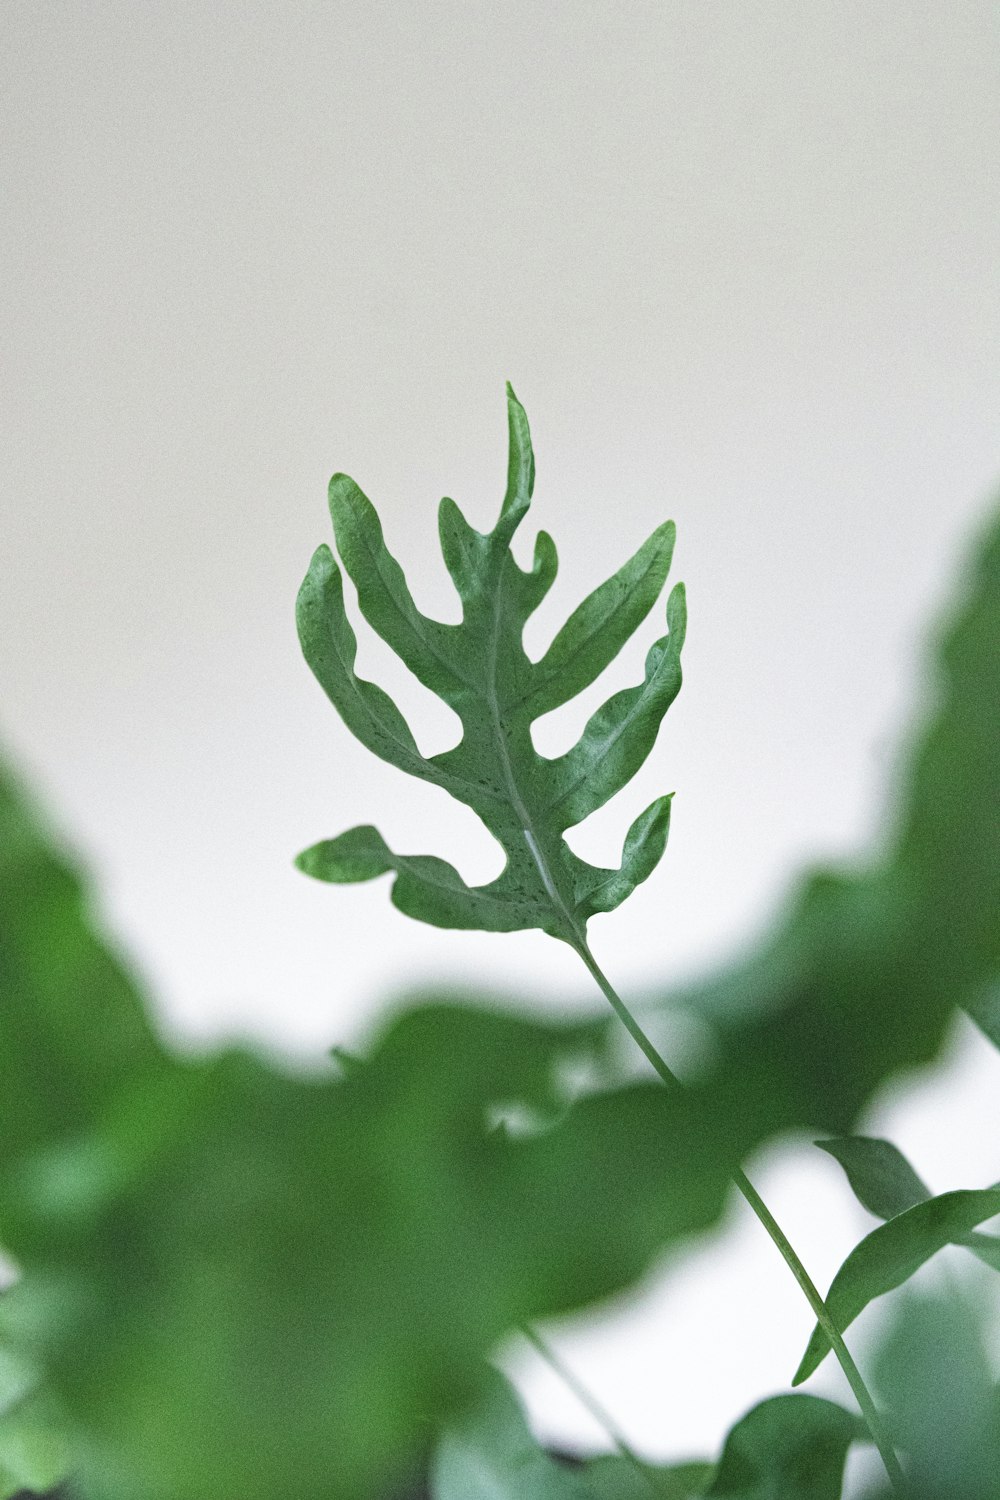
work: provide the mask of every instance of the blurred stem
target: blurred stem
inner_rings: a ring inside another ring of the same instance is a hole
[[[787,1237],[742,1169],[738,1167],[731,1178],[778,1249],[806,1297],[836,1356],[856,1398],[864,1420],[881,1457],[894,1491],[900,1497],[906,1496],[906,1484],[900,1463],[870,1391],[831,1316],[822,1297]],[[664,1084],[672,1088],[684,1087],[615,990],[594,958],[584,937],[575,931],[571,943],[618,1017]]]
[[[664,1492],[654,1469],[644,1461],[632,1447],[608,1412],[532,1326],[525,1324],[520,1328],[523,1336],[575,1396],[580,1403],[606,1432],[619,1454],[633,1466],[657,1495],[662,1497]]]

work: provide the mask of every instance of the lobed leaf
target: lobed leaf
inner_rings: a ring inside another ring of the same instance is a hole
[[[680,688],[685,612],[683,588],[674,588],[667,605],[669,632],[650,648],[643,684],[614,695],[591,717],[576,748],[553,761],[535,752],[530,731],[533,720],[572,698],[601,674],[652,608],[666,579],[674,544],[674,526],[668,522],[573,612],[539,662],[529,661],[523,646],[523,628],[556,576],[556,552],[549,536],[539,533],[532,569],[522,571],[510,552],[511,539],[529,507],[534,480],[534,461],[527,418],[508,385],[509,481],[497,526],[485,536],[470,526],[453,500],[441,501],[439,525],[442,553],[464,608],[460,626],[430,620],[417,609],[400,566],[387,549],[377,513],[357,485],[343,474],[330,481],[330,508],[339,553],[356,588],[362,614],[420,681],[453,709],[463,724],[462,740],[452,750],[424,759],[394,704],[379,689],[354,675],[356,641],[345,613],[339,571],[328,549],[319,548],[299,596],[298,623],[304,655],[350,730],[384,760],[442,787],[475,811],[506,853],[505,869],[489,886],[468,888],[451,866],[431,857],[384,854],[384,871],[396,871],[393,900],[405,913],[436,925],[502,931],[537,927],[579,946],[590,916],[620,904],[662,857],[668,823],[666,801],[661,798],[630,830],[620,871],[596,869],[572,853],[562,835],[621,790],[648,757],[664,715]],[[299,858],[299,867],[321,879],[350,880],[352,864],[342,853],[361,837],[355,830],[346,839],[322,841]],[[361,861],[359,879],[373,878],[371,861]]]
[[[874,1230],[851,1252],[835,1276],[824,1302],[837,1328],[843,1332],[860,1312],[877,1298],[900,1286],[945,1245],[960,1243],[967,1234],[985,1220],[1000,1213],[1000,1185],[981,1190],[957,1190],[919,1203]],[[797,1386],[817,1368],[831,1348],[827,1336],[817,1322],[792,1383]]]

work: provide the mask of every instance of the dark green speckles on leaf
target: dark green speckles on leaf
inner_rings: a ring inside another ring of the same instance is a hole
[[[355,673],[356,638],[346,616],[340,570],[329,547],[318,548],[298,597],[297,620],[303,651],[318,680],[352,732],[380,758],[449,792],[474,810],[505,851],[508,863],[496,881],[470,889],[451,865],[434,857],[396,855],[373,827],[358,828],[310,847],[296,862],[308,875],[335,883],[369,880],[394,870],[393,901],[404,913],[439,926],[506,931],[537,927],[570,941],[582,941],[589,916],[616,908],[651,872],[664,852],[671,800],[662,796],[635,820],[627,835],[619,870],[594,868],[572,852],[562,836],[622,789],[648,757],[662,720],[681,685],[680,655],[686,623],[684,588],[677,584],[667,602],[668,631],[648,652],[643,683],[615,694],[590,718],[576,746],[550,760],[535,752],[529,731],[533,720],[570,700],[598,678],[653,607],[669,571],[675,535],[672,521],[660,526],[628,562],[577,607],[539,662],[530,662],[522,645],[524,625],[550,589],[558,568],[554,542],[539,532],[531,569],[521,569],[510,552],[511,539],[529,507],[534,483],[534,459],[525,411],[507,386],[509,457],[507,486],[497,526],[485,536],[470,526],[452,499],[440,502],[439,527],[443,556],[464,608],[461,625],[431,621],[417,609],[400,566],[387,550],[376,510],[352,479],[338,473],[330,483],[330,506],[339,554],[357,589],[362,614],[418,679],[457,712],[464,730],[458,746],[431,758],[422,756],[405,721],[387,694]]]

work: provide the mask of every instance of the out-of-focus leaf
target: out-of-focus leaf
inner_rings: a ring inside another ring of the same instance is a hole
[[[981,992],[972,994],[965,1002],[965,1008],[981,1030],[996,1047],[1000,1048],[1000,986],[993,984],[984,988]]]
[[[539,1449],[511,1388],[497,1378],[488,1386],[483,1399],[440,1443],[433,1465],[432,1500],[565,1500],[680,1500],[694,1500],[700,1496],[731,1500],[839,1500],[847,1452],[852,1442],[869,1440],[863,1422],[833,1402],[804,1395],[774,1397],[755,1406],[729,1431],[718,1466],[702,1463],[641,1467],[618,1454],[594,1460],[570,1474]]]
[[[565,1023],[427,1004],[396,1019],[344,1077],[288,1078],[239,1051],[197,1062],[172,1060],[146,1032],[137,996],[90,929],[78,888],[6,781],[6,820],[19,837],[5,847],[4,909],[19,917],[4,926],[3,1071],[13,1086],[0,1096],[0,1137],[18,1142],[0,1164],[0,1226],[22,1276],[1,1302],[3,1343],[35,1361],[65,1416],[74,1481],[88,1500],[267,1500],[289,1491],[306,1500],[377,1497],[417,1458],[429,1426],[474,1394],[483,1356],[513,1325],[575,1307],[634,1283],[663,1246],[710,1224],[721,1211],[734,1140],[732,1121],[705,1112],[704,1102],[645,1082],[579,1099],[547,1130],[513,1138],[492,1129],[498,1110],[517,1105],[548,1119],[562,1099],[561,1070],[604,1045],[610,1021]],[[24,1084],[42,1057],[67,1098],[87,1105],[28,1116],[39,1128],[19,1131]],[[51,946],[17,904],[12,879],[28,883],[38,910],[53,919]],[[116,1007],[88,987],[98,973]],[[100,1041],[86,1029],[92,1000]],[[79,1048],[51,1044],[78,1035]]]
[[[2,1185],[8,1238],[25,1274],[4,1300],[7,1333],[39,1358],[71,1417],[76,1472],[87,1500],[123,1500],[139,1491],[150,1500],[264,1500],[290,1489],[305,1500],[355,1500],[380,1495],[417,1454],[428,1421],[444,1416],[476,1388],[479,1358],[521,1320],[577,1307],[636,1281],[660,1247],[713,1222],[724,1202],[727,1145],[686,1101],[651,1083],[583,1097],[548,1131],[513,1139],[490,1129],[495,1107],[512,1101],[544,1108],[552,1067],[589,1043],[590,1031],[469,1012],[453,1006],[411,1012],[392,1027],[355,1072],[336,1082],[285,1079],[240,1053],[176,1068],[157,1096],[134,1099],[88,1138],[90,1197],[67,1206],[63,1185],[82,1160],[78,1143],[30,1155]]]
[[[388,1032],[364,1066],[341,1082],[288,1080],[239,1053],[199,1065],[176,1065],[159,1093],[132,1099],[86,1139],[29,1155],[3,1183],[6,1232],[25,1274],[3,1301],[8,1334],[41,1359],[70,1416],[80,1488],[95,1500],[261,1497],[292,1489],[303,1498],[378,1495],[416,1453],[428,1419],[446,1412],[474,1388],[481,1354],[523,1317],[576,1305],[626,1284],[646,1268],[657,1244],[697,1227],[718,1210],[723,1194],[718,1170],[697,1162],[701,1147],[674,1130],[675,1155],[651,1148],[672,1136],[668,1097],[652,1085],[583,1100],[552,1131],[513,1142],[489,1130],[490,1109],[509,1100],[545,1106],[554,1062],[593,1044],[593,1030],[533,1023],[445,1008],[411,1013]],[[89,1194],[65,1195],[82,1161]]]
[[[41,1493],[52,1489],[64,1479],[68,1471],[68,1452],[58,1413],[49,1393],[41,1387],[37,1375],[24,1360],[15,1357],[9,1349],[0,1345],[0,1500],[6,1500],[22,1491]]]
[[[1000,1407],[986,1350],[991,1318],[986,1308],[980,1310],[964,1295],[930,1297],[910,1290],[903,1296],[875,1365],[875,1377],[894,1428],[894,1438],[904,1455],[911,1500],[997,1500],[1000,1495]]]
[[[855,874],[819,872],[804,881],[768,938],[718,975],[667,996],[657,1005],[692,1012],[714,1029],[719,1063],[714,1072],[718,1088],[731,1092],[733,1111],[755,1115],[764,1134],[810,1123],[843,1135],[878,1082],[901,1069],[927,1063],[937,1054],[956,1005],[964,1005],[994,1039],[1000,1037],[993,1000],[1000,975],[1000,819],[992,814],[1000,804],[1000,515],[994,513],[964,590],[964,600],[943,638],[937,711],[914,753],[898,823],[900,831],[884,858]]]
[[[475,1390],[481,1358],[513,1325],[580,1306],[635,1282],[662,1247],[711,1224],[722,1210],[731,1162],[752,1143],[751,1127],[703,1091],[672,1093],[646,1082],[580,1098],[550,1130],[510,1139],[490,1128],[498,1107],[520,1103],[550,1113],[560,1066],[599,1045],[605,1023],[568,1024],[473,1012],[455,1005],[417,1009],[391,1025],[360,1065],[340,1079],[289,1079],[239,1052],[198,1063],[173,1061],[149,1042],[130,1077],[134,1025],[108,1026],[102,1066],[118,1083],[99,1094],[88,1121],[71,1115],[7,1160],[0,1175],[0,1223],[24,1274],[3,1300],[4,1339],[37,1360],[65,1414],[75,1481],[88,1500],[230,1500],[266,1500],[291,1488],[304,1500],[356,1500],[380,1494],[418,1456],[428,1422],[455,1409]],[[38,1038],[88,1001],[68,975],[49,1010],[45,944],[23,948],[15,927],[4,933],[27,1019],[37,972],[40,1026],[6,1034],[5,1066],[31,1068]],[[67,878],[26,813],[21,825],[39,891]],[[87,953],[94,947],[75,888],[65,908],[81,928],[72,950]],[[17,1092],[0,1098],[0,1130],[16,1124]],[[84,1049],[78,1062],[85,1081],[92,1066]],[[75,1054],[64,1062],[72,1086]]]
[[[629,1459],[617,1455],[608,1455],[588,1462],[585,1467],[588,1493],[595,1500],[657,1500],[697,1500],[704,1495],[714,1470],[710,1463],[692,1462],[666,1466],[656,1465],[641,1473]]]
[[[995,518],[987,530],[963,600],[942,641],[939,662],[939,705],[914,759],[906,793],[899,840],[894,857],[913,899],[913,935],[928,973],[969,1005],[974,1016],[982,1005],[986,987],[1000,978],[1000,734],[997,715],[1000,702],[1000,525]]]
[[[436,1448],[431,1471],[431,1500],[657,1500],[693,1500],[703,1494],[713,1468],[709,1465],[641,1466],[619,1455],[605,1456],[570,1469],[543,1452],[532,1434],[519,1400],[507,1381],[492,1370],[478,1402],[447,1430]]]
[[[731,1500],[840,1500],[846,1454],[852,1442],[869,1440],[861,1420],[829,1400],[799,1395],[780,1395],[761,1402],[743,1417],[729,1433],[714,1477],[704,1494],[708,1497]]]
[[[51,849],[34,813],[9,771],[0,762],[0,1121],[0,1170],[27,1147],[87,1126],[124,1082],[137,1087],[141,1075],[158,1067],[159,1055],[130,975],[89,924],[89,901],[68,861]]]
[[[730,1500],[839,1500],[848,1448],[854,1441],[870,1441],[862,1421],[831,1401],[803,1395],[780,1395],[757,1404],[728,1433],[718,1465],[690,1464],[655,1469],[645,1476],[623,1458],[611,1457],[587,1465],[585,1472],[597,1500],[654,1500],[657,1493],[669,1500],[692,1500],[701,1496]]]
[[[668,633],[649,649],[643,683],[614,695],[590,718],[576,747],[552,761],[536,753],[531,739],[531,722],[573,697],[597,678],[652,608],[664,584],[673,551],[674,523],[659,527],[637,553],[575,610],[538,663],[530,662],[521,643],[525,623],[550,588],[557,566],[555,547],[545,532],[538,535],[533,568],[525,573],[513,558],[509,543],[530,505],[535,463],[525,413],[508,385],[509,480],[497,526],[486,536],[472,529],[452,500],[442,501],[439,520],[442,551],[464,609],[460,626],[423,617],[413,601],[400,566],[387,550],[376,510],[351,478],[336,474],[330,484],[330,505],[338,548],[367,620],[422,682],[457,713],[464,729],[460,744],[445,753],[423,758],[400,712],[383,691],[355,674],[356,639],[345,612],[341,574],[330,548],[319,547],[299,594],[297,616],[302,649],[315,675],[352,732],[381,758],[450,792],[476,812],[508,856],[502,875],[483,887],[468,888],[454,867],[437,857],[396,855],[370,825],[311,846],[296,863],[313,877],[336,883],[370,880],[394,870],[393,902],[411,917],[441,926],[506,931],[537,927],[578,945],[591,915],[617,907],[660,861],[668,835],[670,798],[659,798],[631,825],[618,871],[592,867],[570,850],[562,835],[615,795],[642,765],[681,683],[680,656],[686,621],[683,587],[675,587],[667,603]]]
[[[990,1235],[973,1232],[956,1242],[965,1248],[969,1248],[979,1261],[994,1270],[1000,1271],[1000,1238]]]
[[[673,1092],[645,1082],[582,1097],[548,1130],[511,1139],[491,1130],[498,1108],[519,1103],[551,1117],[555,1076],[569,1057],[594,1048],[604,1028],[529,1021],[450,1006],[419,1009],[397,1020],[342,1079],[289,1079],[239,1052],[198,1063],[172,1061],[128,1014],[140,1005],[90,931],[77,889],[26,812],[14,810],[40,903],[51,881],[66,894],[55,913],[78,927],[65,951],[89,956],[96,948],[119,1006],[98,1045],[57,1051],[67,1096],[97,1077],[87,1110],[57,1111],[0,1168],[0,1225],[24,1278],[2,1301],[6,1338],[36,1359],[64,1413],[75,1481],[87,1500],[266,1500],[291,1488],[303,1500],[366,1500],[380,1495],[417,1458],[428,1428],[474,1394],[482,1357],[512,1326],[578,1307],[635,1283],[664,1247],[715,1222],[723,1208],[731,1166],[788,1119],[788,1096],[774,1114],[765,1073],[733,1108],[746,1050],[735,1031],[719,1066],[695,1088]],[[15,1014],[26,1024],[4,1031],[3,1065],[10,1077],[31,1070],[48,1033],[85,1032],[89,990],[65,969],[55,989],[47,966],[65,964],[64,950],[25,940],[16,922],[3,931],[6,973],[17,977]],[[14,1135],[22,1095],[0,1093],[0,1131]],[[786,1058],[810,1057],[811,1032],[786,1035]],[[812,1117],[808,1097],[795,1123]]]
[[[530,1430],[518,1400],[510,1385],[494,1371],[490,1371],[479,1403],[450,1426],[438,1444],[433,1459],[430,1485],[432,1500],[590,1500],[591,1493],[582,1477],[554,1460],[540,1448]]]
[[[1000,1185],[981,1190],[958,1190],[921,1202],[874,1230],[851,1252],[835,1276],[824,1302],[837,1328],[842,1332],[871,1301],[898,1287],[944,1246],[959,1242],[980,1223],[1000,1213]],[[806,1379],[820,1364],[830,1348],[827,1336],[817,1322],[792,1384],[796,1385]]]
[[[876,1217],[887,1220],[930,1198],[932,1194],[899,1149],[885,1139],[859,1136],[845,1136],[816,1141],[816,1145],[836,1159],[844,1170],[854,1194],[865,1208]]]
[[[818,1141],[814,1143],[835,1158],[844,1169],[854,1193],[865,1208],[878,1217],[888,1219],[931,1197],[931,1193],[902,1153],[891,1143],[883,1139],[857,1136],[850,1136]],[[1000,1271],[1000,1240],[973,1231],[955,1242],[969,1249],[985,1264]]]

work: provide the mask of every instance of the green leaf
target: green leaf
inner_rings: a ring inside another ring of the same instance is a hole
[[[990,1235],[979,1233],[971,1233],[956,1242],[963,1247],[970,1249],[979,1261],[994,1270],[1000,1271],[1000,1239]]]
[[[760,1402],[729,1432],[714,1478],[704,1494],[708,1497],[731,1500],[840,1500],[846,1454],[852,1442],[869,1440],[862,1421],[831,1401],[802,1395],[782,1395]]]
[[[69,1454],[65,1438],[42,1403],[26,1402],[15,1411],[0,1415],[0,1500],[6,1500],[23,1492],[46,1494],[54,1489],[69,1476]]]
[[[718,1466],[696,1463],[651,1468],[647,1476],[622,1457],[605,1457],[586,1465],[584,1471],[593,1500],[651,1500],[657,1493],[665,1500],[694,1500],[701,1496],[732,1500],[839,1500],[847,1451],[853,1442],[870,1440],[862,1421],[831,1401],[801,1395],[783,1395],[763,1401],[749,1411],[729,1432]]]
[[[616,1454],[591,1461],[574,1473],[562,1468],[538,1447],[510,1385],[494,1375],[478,1405],[448,1432],[437,1448],[432,1473],[432,1500],[565,1500],[678,1500],[693,1500],[701,1495],[739,1500],[839,1500],[847,1452],[852,1442],[869,1440],[862,1421],[830,1401],[803,1395],[773,1397],[754,1407],[730,1431],[717,1467],[702,1463],[642,1467]]]
[[[529,1427],[518,1398],[508,1382],[492,1369],[476,1404],[448,1428],[436,1447],[431,1473],[431,1500],[657,1500],[693,1500],[703,1494],[713,1471],[711,1465],[695,1463],[668,1466],[640,1465],[619,1455],[607,1455],[572,1468],[558,1462],[540,1448]]]
[[[997,706],[1000,701],[1000,525],[995,517],[985,533],[974,571],[941,646],[938,689],[939,705],[912,765],[895,857],[915,899],[914,932],[926,963],[967,1002],[974,1017],[988,987],[1000,978],[1000,799],[1000,739]]]
[[[0,763],[0,1122],[0,1169],[26,1149],[84,1127],[119,1090],[125,1077],[135,1081],[158,1067],[159,1054],[130,974],[91,925],[89,896],[68,858],[54,849],[40,819],[10,772]]]
[[[357,590],[362,614],[420,681],[454,710],[464,726],[460,744],[445,753],[423,758],[397,708],[382,690],[355,675],[356,639],[345,614],[341,574],[328,548],[318,549],[299,595],[297,618],[304,655],[351,732],[383,759],[446,790],[475,811],[507,855],[502,875],[486,886],[469,888],[450,865],[435,857],[395,855],[370,826],[317,844],[298,858],[299,867],[320,880],[366,880],[394,870],[393,901],[407,914],[435,925],[505,931],[537,927],[579,946],[591,915],[615,908],[652,871],[664,851],[669,821],[669,798],[660,798],[631,826],[618,871],[592,867],[571,851],[562,836],[624,787],[647,757],[681,682],[680,655],[686,620],[683,588],[675,587],[667,604],[668,633],[650,647],[643,683],[613,695],[589,720],[577,745],[555,760],[537,754],[530,735],[533,720],[572,698],[601,674],[651,609],[663,587],[673,552],[674,526],[668,522],[575,610],[538,663],[530,662],[522,643],[523,628],[556,577],[556,553],[550,538],[540,533],[531,571],[520,569],[509,546],[529,506],[535,474],[526,415],[508,386],[509,480],[497,526],[486,536],[474,530],[449,498],[441,503],[439,527],[443,556],[464,607],[460,626],[428,619],[417,609],[400,566],[388,551],[375,508],[351,478],[336,474],[330,484],[330,507],[340,557]]]
[[[6,1500],[22,1491],[41,1493],[52,1489],[66,1478],[68,1471],[68,1448],[55,1403],[28,1364],[0,1344],[0,1500]]]
[[[871,1301],[900,1286],[945,1245],[957,1243],[981,1222],[1000,1213],[1000,1185],[981,1190],[958,1190],[921,1202],[874,1230],[851,1252],[836,1275],[824,1302],[837,1328],[842,1332]],[[817,1323],[792,1384],[799,1385],[819,1366],[830,1347],[826,1334]]]
[[[900,1151],[887,1140],[857,1136],[850,1136],[815,1142],[817,1146],[831,1154],[843,1166],[853,1191],[863,1206],[877,1217],[889,1220],[933,1195]],[[1000,1270],[1000,1240],[977,1232],[971,1233],[954,1242],[970,1249],[989,1268]]]
[[[418,1458],[428,1420],[445,1418],[477,1388],[480,1360],[509,1329],[527,1319],[568,1310],[633,1284],[662,1247],[711,1224],[724,1204],[728,1141],[719,1126],[653,1082],[581,1097],[548,1129],[512,1139],[490,1128],[497,1107],[520,1103],[543,1113],[558,1090],[558,1070],[606,1030],[471,1012],[452,1004],[405,1013],[369,1050],[366,1062],[338,1080],[284,1078],[243,1053],[172,1066],[165,1087],[131,1096],[85,1139],[31,1155],[1,1185],[7,1236],[24,1276],[4,1300],[7,1335],[40,1362],[68,1414],[80,1487],[89,1500],[122,1500],[139,1492],[153,1500],[265,1500],[290,1490],[307,1500],[355,1500],[378,1496]],[[67,1205],[64,1184],[76,1179],[82,1152],[91,1184],[85,1203]]]
[[[411,732],[397,707],[382,689],[358,677],[354,670],[357,642],[344,609],[342,575],[328,547],[318,547],[297,598],[298,627],[303,642],[308,642],[307,657],[315,675],[355,736],[377,755],[404,770],[450,788],[447,778],[420,754]]]
[[[22,1282],[2,1300],[6,1334],[37,1359],[66,1416],[81,1492],[90,1500],[266,1499],[289,1490],[307,1500],[374,1500],[419,1456],[428,1421],[447,1419],[475,1393],[481,1357],[519,1321],[580,1307],[636,1282],[663,1247],[717,1221],[730,1165],[775,1132],[810,1122],[841,1132],[892,1069],[935,1055],[957,994],[921,939],[916,880],[882,866],[860,877],[819,877],[805,888],[777,939],[710,993],[717,1044],[699,1084],[683,1096],[646,1083],[578,1099],[551,1128],[510,1140],[488,1129],[498,1107],[551,1103],[565,1059],[591,1044],[567,1027],[430,1006],[394,1023],[344,1080],[287,1078],[242,1053],[188,1064],[166,1057],[152,1037],[133,983],[93,932],[80,886],[5,778],[0,781],[0,1231],[23,1268]],[[531,489],[525,444],[518,438],[507,526]],[[543,593],[554,555],[544,542],[522,587]],[[981,955],[966,988],[982,996],[991,980]],[[350,855],[366,869],[385,854],[363,841]]]
[[[994,984],[986,985],[980,992],[972,994],[965,999],[964,1008],[995,1047],[1000,1048],[1000,985]]]
[[[671,1465],[650,1465],[647,1471],[641,1472],[630,1460],[618,1455],[607,1455],[588,1462],[584,1468],[588,1495],[594,1500],[657,1500],[697,1500],[706,1493],[707,1487],[715,1468],[709,1463],[693,1462]]]
[[[901,1152],[888,1140],[859,1136],[847,1136],[816,1141],[816,1145],[840,1163],[857,1198],[870,1213],[884,1220],[893,1218],[932,1196],[931,1192]]]
[[[436,1449],[432,1466],[430,1486],[432,1500],[590,1500],[591,1491],[582,1478],[554,1460],[539,1447],[527,1423],[521,1406],[509,1383],[491,1369],[480,1402],[445,1432]]]
[[[675,540],[675,526],[669,522],[658,528],[618,573],[594,590],[569,618],[538,663],[526,705],[536,718],[566,703],[591,684],[614,659],[658,599],[669,569]]]
[[[988,812],[1000,804],[997,785],[1000,751],[996,706],[1000,698],[1000,514],[995,513],[961,591],[965,600],[943,641],[937,710],[915,751],[897,824],[901,830],[883,858],[849,872],[819,870],[801,881],[769,934],[719,974],[665,996],[652,1007],[690,1012],[710,1029],[719,1061],[713,1075],[720,1090],[729,1091],[733,1112],[752,1119],[764,1135],[810,1123],[834,1134],[846,1134],[877,1083],[902,1069],[928,1063],[937,1055],[957,1005],[964,1005],[994,1039],[1000,1038],[994,998],[1000,976],[999,821]]]
[[[657,1228],[643,1207],[612,1196],[613,1227],[592,1200],[553,1180],[568,1165],[592,1176],[609,1152],[622,1179],[657,1091],[625,1108],[624,1129],[585,1101],[573,1123],[519,1144],[489,1130],[491,1109],[507,1100],[544,1108],[556,1092],[555,1062],[594,1047],[605,1026],[555,1026],[465,1012],[455,1006],[412,1012],[389,1029],[366,1063],[341,1082],[282,1079],[247,1055],[231,1054],[197,1065],[171,1064],[166,1085],[153,1095],[141,1090],[88,1137],[90,1196],[67,1206],[63,1184],[75,1180],[82,1150],[77,1142],[32,1155],[2,1184],[7,1237],[25,1273],[3,1302],[7,1331],[45,1366],[80,1438],[75,1467],[88,1497],[269,1497],[285,1491],[317,1497],[376,1495],[417,1453],[427,1417],[446,1412],[475,1385],[480,1356],[518,1319],[542,1308],[571,1304],[631,1279],[677,1211],[690,1224],[683,1185],[671,1208],[670,1170],[657,1172],[665,1209]]]

